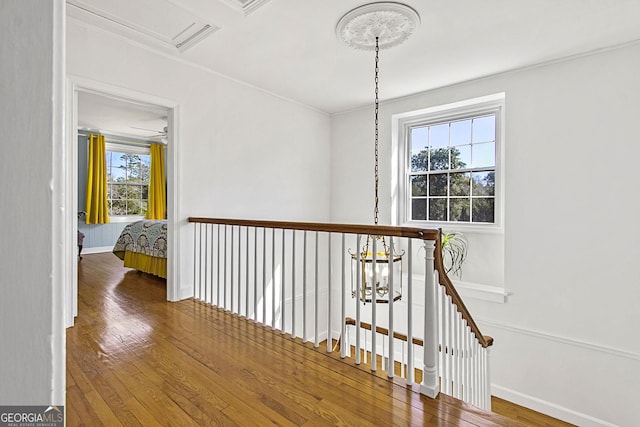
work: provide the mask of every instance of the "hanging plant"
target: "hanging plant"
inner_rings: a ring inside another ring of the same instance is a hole
[[[447,274],[450,272],[460,278],[462,277],[462,265],[467,258],[468,243],[464,235],[458,232],[446,232],[442,231],[442,245],[443,263]]]

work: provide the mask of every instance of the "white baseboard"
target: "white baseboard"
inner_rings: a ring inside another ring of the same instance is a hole
[[[517,391],[499,385],[491,384],[492,395],[516,404],[550,416],[560,420],[574,424],[583,427],[620,427],[614,424],[570,409]]]
[[[103,253],[112,252],[113,248],[113,246],[107,246],[105,247],[101,247],[83,248],[81,255],[90,254]]]
[[[184,287],[180,288],[179,293],[179,300],[183,300],[194,297],[193,290],[193,286],[189,287]]]

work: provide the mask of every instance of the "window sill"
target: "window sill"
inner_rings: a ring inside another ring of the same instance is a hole
[[[110,222],[113,223],[128,223],[137,221],[145,219],[145,215],[129,215],[125,216],[110,216]]]
[[[467,232],[479,234],[504,234],[504,228],[500,226],[493,224],[479,225],[481,224],[469,224],[457,222],[458,223],[439,222],[431,221],[433,222],[421,221],[408,221],[402,225],[407,227],[428,228],[434,229],[432,228],[442,229],[446,231],[452,231]]]
[[[497,303],[506,303],[509,295],[502,287],[493,286],[461,281],[453,281],[457,292],[464,298],[470,298]]]

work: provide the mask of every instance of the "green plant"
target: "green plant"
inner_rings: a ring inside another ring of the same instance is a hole
[[[455,275],[461,278],[462,276],[462,265],[466,259],[468,248],[468,243],[464,235],[458,232],[446,232],[442,231],[442,246],[443,262],[447,275],[450,271]]]

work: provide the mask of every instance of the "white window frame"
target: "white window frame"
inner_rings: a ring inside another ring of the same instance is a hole
[[[143,155],[150,155],[150,145],[135,145],[112,142],[106,142],[106,151]],[[145,215],[112,215],[110,212],[110,222],[114,223],[123,222],[132,222],[145,218]]]
[[[461,230],[472,230],[480,232],[503,232],[504,222],[504,116],[505,94],[500,93],[492,95],[394,115],[392,117],[392,197],[394,205],[392,212],[392,222],[397,225],[424,227],[435,227]],[[493,223],[475,223],[440,221],[424,220],[413,220],[409,217],[411,199],[409,179],[410,161],[409,132],[412,127],[431,124],[438,122],[452,121],[473,116],[479,116],[485,114],[496,114],[496,130],[495,151],[496,155],[495,176],[495,215]]]

